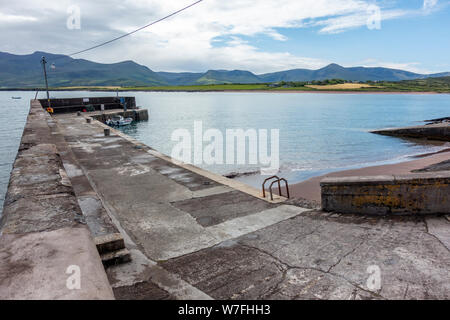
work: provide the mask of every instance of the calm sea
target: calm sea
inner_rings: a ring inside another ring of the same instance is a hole
[[[402,139],[371,134],[369,130],[380,128],[421,124],[420,120],[449,116],[450,110],[450,95],[380,94],[334,94],[294,93],[156,93],[132,92],[120,94],[135,96],[138,105],[149,109],[149,121],[137,123],[122,130],[131,136],[164,153],[170,155],[177,142],[171,140],[172,132],[177,129],[187,129],[193,137],[194,121],[203,121],[203,131],[212,128],[220,130],[225,135],[225,129],[279,129],[279,138],[280,174],[288,179],[290,183],[298,182],[314,176],[333,171],[408,160],[412,155],[439,150],[445,146],[427,145]],[[0,103],[3,113],[3,124],[0,129],[2,139],[0,141],[0,199],[3,199],[8,183],[10,170],[16,154],[29,106],[29,99],[34,97],[34,92],[0,92]],[[255,171],[258,167],[247,165],[199,165],[220,174]],[[56,92],[51,95],[55,97],[106,96],[114,96],[116,93],[82,92]],[[256,175],[238,178],[252,185],[260,185],[261,176]],[[21,96],[22,100],[12,100],[11,96]]]

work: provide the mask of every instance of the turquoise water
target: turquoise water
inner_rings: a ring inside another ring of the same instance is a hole
[[[450,95],[380,94],[329,94],[295,93],[159,93],[131,92],[122,94],[136,97],[137,105],[149,109],[149,121],[137,123],[122,130],[131,136],[166,154],[170,155],[177,142],[171,141],[172,132],[177,129],[187,129],[193,134],[194,121],[202,121],[204,131],[210,128],[217,128],[225,135],[225,129],[280,129],[280,174],[288,179],[290,183],[298,182],[314,176],[333,171],[408,160],[412,155],[439,150],[444,146],[425,145],[397,138],[375,135],[367,132],[372,129],[420,124],[420,120],[450,116]],[[29,99],[34,96],[34,92],[0,92],[0,101],[3,112],[4,124],[0,130],[3,138],[0,142],[0,198],[2,199],[8,183],[9,173],[17,151],[29,106]],[[258,167],[247,165],[232,166],[222,165],[200,165],[205,168],[223,174],[235,171],[244,172],[257,170]],[[54,92],[53,97],[110,96],[116,93],[88,92]],[[239,178],[252,185],[258,185],[262,178],[257,175]],[[22,100],[12,100],[10,96],[22,96]]]
[[[177,143],[170,140],[173,130],[180,128],[188,129],[193,134],[194,121],[202,119],[204,131],[210,128],[217,128],[225,135],[225,129],[280,129],[280,174],[293,183],[318,175],[333,171],[408,160],[411,155],[440,150],[442,146],[425,145],[397,138],[375,135],[368,132],[373,129],[398,126],[417,125],[420,120],[448,116],[450,112],[450,95],[352,94],[273,93],[136,93],[137,103],[149,109],[150,120],[122,130],[128,134],[170,156],[173,146]],[[235,171],[246,172],[258,169],[252,166],[201,166],[221,174],[229,173]],[[254,175],[238,179],[258,187],[263,178]]]
[[[0,127],[0,207],[0,212],[2,211],[4,196],[8,186],[11,169],[16,156],[29,108],[29,100],[35,97],[35,92],[0,92],[0,105],[2,116],[2,124]],[[11,99],[12,96],[19,96],[23,98],[19,100]]]

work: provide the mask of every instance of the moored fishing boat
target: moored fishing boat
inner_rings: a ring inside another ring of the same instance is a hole
[[[132,118],[125,118],[119,115],[118,116],[114,116],[106,121],[106,124],[112,126],[123,126],[131,124],[133,120]]]

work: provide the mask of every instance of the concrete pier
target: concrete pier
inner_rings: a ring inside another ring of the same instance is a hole
[[[55,122],[42,108],[38,101],[33,100],[16,160],[14,164],[0,222],[1,229],[0,244],[0,299],[114,299],[113,293],[106,277],[92,234],[87,226],[62,162],[58,147],[62,141],[60,136],[54,134]],[[71,266],[79,267],[81,285],[78,290],[66,285],[72,272]]]
[[[109,238],[123,240],[131,261],[115,264],[105,264],[102,278],[107,276],[116,299],[450,299],[450,242],[449,235],[450,221],[445,217],[370,217],[353,214],[337,214],[303,208],[276,196],[273,201],[261,198],[261,191],[190,165],[180,163],[110,127],[110,136],[104,136],[105,125],[94,119],[88,124],[85,119],[89,114],[62,113],[30,120],[30,124],[48,122],[53,129],[46,139],[59,139],[55,146],[60,158],[60,167],[72,187],[70,217],[78,217],[87,223],[80,226],[69,218],[56,220],[65,222],[60,227],[81,228],[90,238],[90,249],[76,247],[80,254],[88,252],[96,267],[103,266],[94,239]],[[21,277],[28,275],[27,270],[1,261],[0,266],[3,275],[16,270],[17,278],[0,277],[0,295],[13,299],[11,288],[22,286]],[[0,241],[4,241],[7,230],[18,230],[20,217],[28,210],[24,203],[13,212],[4,212],[5,221]],[[44,230],[52,214],[39,208],[22,221],[23,228],[33,229],[40,225]],[[40,260],[26,248],[30,241],[14,249],[23,257],[33,261],[51,261],[50,254],[42,255]],[[371,286],[369,267],[379,267],[381,279],[379,286]],[[28,279],[27,292],[33,292],[42,274],[32,274]],[[11,181],[10,199],[33,196],[15,188]],[[30,177],[55,189],[56,183],[48,183],[37,174]],[[42,273],[57,273],[49,264],[42,264]],[[3,246],[0,251],[10,255],[12,242]],[[58,202],[49,197],[46,203],[56,210]],[[36,134],[33,128],[27,125],[24,134]],[[62,232],[50,239],[54,242],[63,237]],[[36,112],[37,101],[33,101],[31,113]],[[7,203],[12,207],[18,200]],[[56,298],[49,294],[42,297]],[[23,175],[19,174],[12,181]]]

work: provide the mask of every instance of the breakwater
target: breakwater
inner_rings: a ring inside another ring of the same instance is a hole
[[[57,132],[56,123],[43,109],[39,101],[33,100],[31,105],[21,142],[11,175],[0,223],[0,299],[112,299],[113,295],[90,230],[87,225],[62,161],[60,147],[65,142]],[[79,267],[81,280],[84,285],[78,290],[73,290],[67,286],[67,272],[72,266]]]

